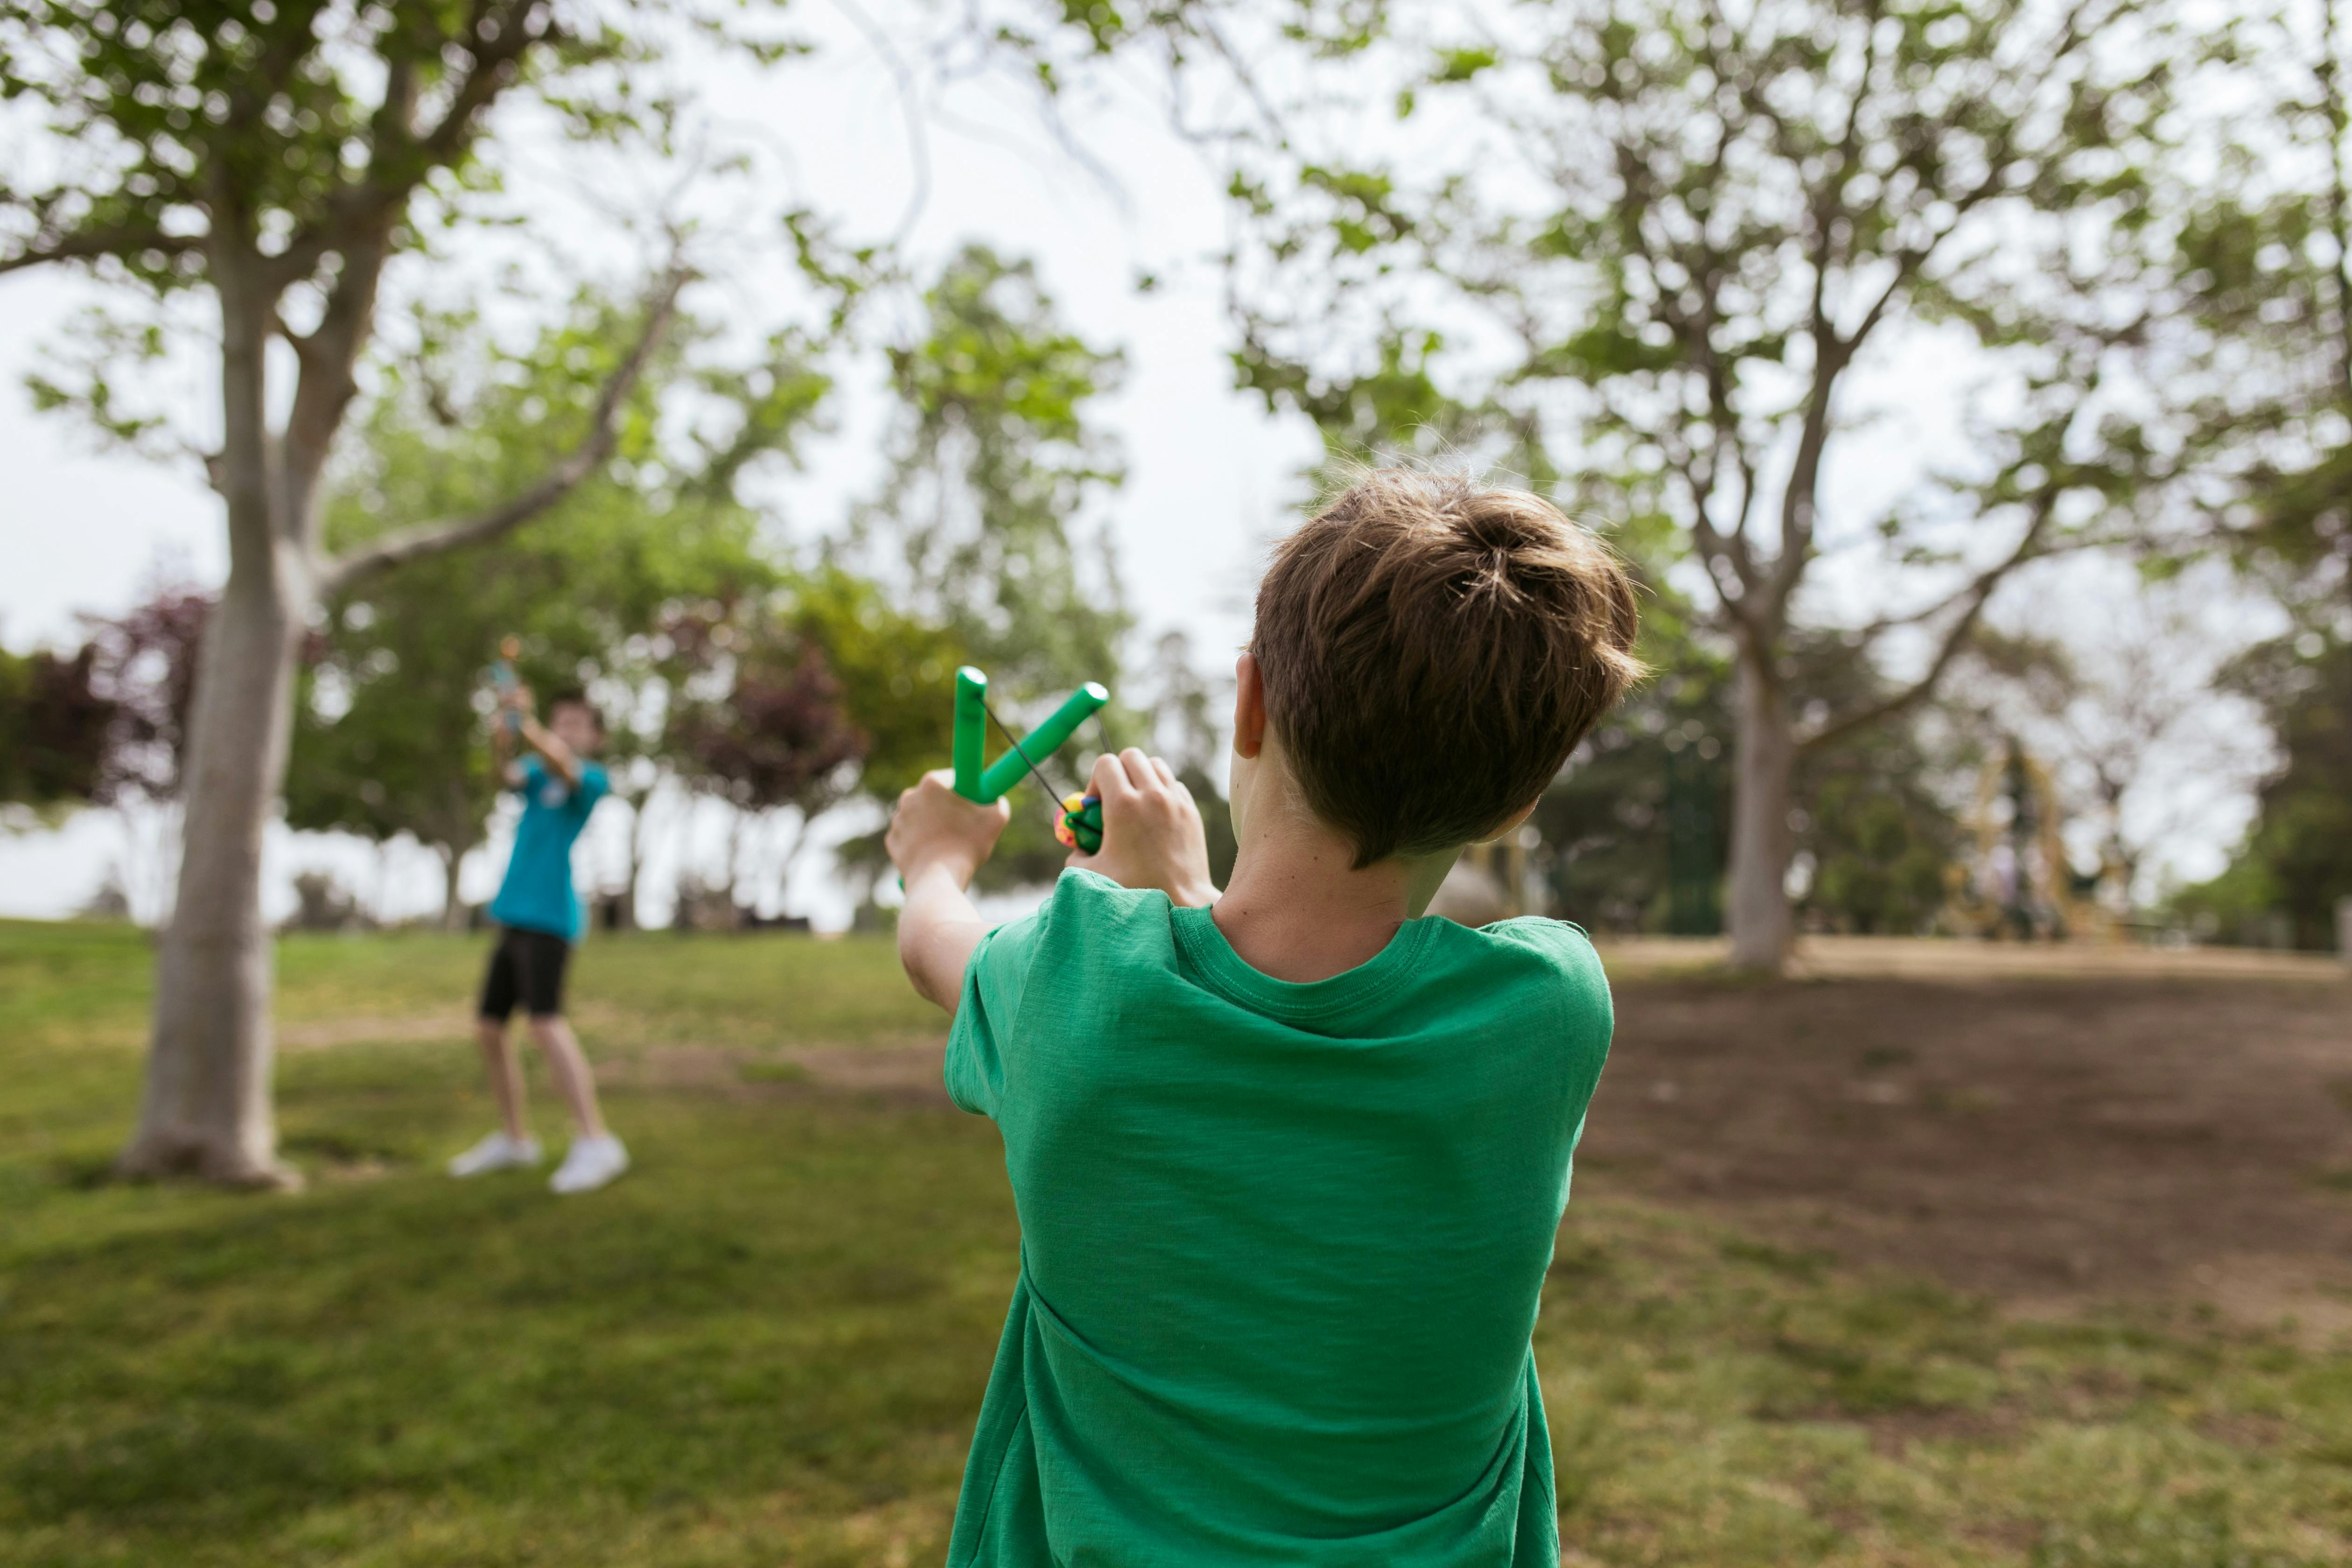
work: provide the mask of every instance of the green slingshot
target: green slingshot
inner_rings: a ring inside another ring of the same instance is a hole
[[[957,671],[952,746],[955,793],[977,803],[991,804],[1008,791],[1027,771],[1064,744],[1083,721],[1108,702],[1109,693],[1101,683],[1089,681],[1080,686],[1050,715],[992,764],[982,766],[987,716],[987,675],[969,665]]]

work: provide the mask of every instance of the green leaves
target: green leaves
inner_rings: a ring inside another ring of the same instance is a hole
[[[1664,341],[1650,342],[1622,321],[1600,323],[1576,333],[1552,349],[1535,351],[1520,374],[1527,376],[1567,376],[1580,380],[1599,380],[1615,376],[1668,371],[1684,363],[1685,353],[1668,334],[1658,334]]]
[[[848,719],[866,740],[858,788],[886,805],[931,767],[944,765],[946,717],[952,708],[955,669],[969,658],[950,632],[898,610],[877,584],[828,563],[793,581],[788,597],[790,623],[800,635],[824,650]]]
[[[1500,53],[1490,46],[1481,47],[1443,48],[1437,51],[1429,76],[1431,82],[1443,85],[1467,82],[1483,71],[1496,68],[1501,62]]]
[[[87,646],[69,658],[40,649],[21,658],[0,647],[0,804],[49,807],[87,802],[101,794],[103,763],[116,706],[95,690],[92,679],[97,649]]]
[[[1064,24],[1079,30],[1089,39],[1097,53],[1108,53],[1129,36],[1131,25],[1118,8],[1100,0],[1062,0],[1061,12]]]
[[[1090,557],[1074,530],[1091,505],[1122,483],[1125,465],[1114,444],[1091,422],[1090,402],[1119,383],[1124,356],[1093,346],[1061,324],[1030,263],[1007,261],[984,246],[970,246],[951,258],[923,299],[922,334],[889,351],[893,387],[903,407],[890,476],[879,499],[858,513],[856,542],[895,545],[896,563],[876,562],[877,573],[907,573],[910,605],[942,626],[1015,701],[1060,694],[1082,679],[1111,679],[1126,620],[1107,552]]]
[[[1378,171],[1339,169],[1308,163],[1297,172],[1301,186],[1332,196],[1339,212],[1330,222],[1331,234],[1341,249],[1358,256],[1407,237],[1412,221],[1394,205],[1395,186],[1390,175]]]

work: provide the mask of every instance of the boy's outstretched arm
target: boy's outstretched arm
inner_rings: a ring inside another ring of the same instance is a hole
[[[514,736],[505,720],[507,705],[503,703],[490,720],[490,739],[494,774],[501,787],[520,787],[523,780],[522,772],[514,756]]]
[[[972,953],[990,929],[964,891],[1010,819],[1010,808],[1003,799],[983,806],[955,794],[951,771],[938,769],[901,794],[884,843],[904,882],[906,899],[898,922],[900,960],[919,994],[952,1013],[958,1005],[965,971]]]
[[[518,684],[509,687],[499,697],[500,718],[511,711],[518,719],[513,728],[523,742],[541,756],[549,767],[569,787],[577,788],[583,778],[582,762],[566,742],[539,723],[536,718],[532,694],[528,687]],[[520,778],[510,759],[511,742],[507,735],[508,726],[494,720],[494,746],[498,747],[501,775],[510,784],[520,784]]]

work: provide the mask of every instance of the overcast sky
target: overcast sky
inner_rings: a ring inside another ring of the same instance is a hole
[[[799,13],[807,29],[833,38],[821,65],[763,79],[728,70],[698,81],[718,136],[761,147],[776,206],[795,200],[835,217],[852,237],[886,237],[914,214],[905,241],[919,269],[973,237],[1034,260],[1066,320],[1095,343],[1126,350],[1129,374],[1098,412],[1126,447],[1131,477],[1107,513],[1129,599],[1147,633],[1185,629],[1203,667],[1223,669],[1246,630],[1246,603],[1266,542],[1279,530],[1318,444],[1303,419],[1275,416],[1232,389],[1219,278],[1206,259],[1224,244],[1226,209],[1213,172],[1139,91],[1080,116],[1077,141],[1118,174],[1116,193],[1044,134],[1023,93],[967,86],[913,138],[892,62],[847,12],[818,5]],[[215,584],[226,569],[217,503],[192,474],[101,451],[70,419],[32,412],[22,377],[69,314],[97,296],[72,277],[36,272],[0,279],[0,641],[16,649],[75,637],[78,614],[121,611],[160,575]],[[1830,503],[1874,510],[1956,431],[1953,399],[1922,390],[1954,384],[1951,363],[1937,355],[1882,370],[1857,388],[1858,400],[1894,411],[1862,463],[1832,480]],[[96,813],[61,833],[0,837],[0,913],[60,915],[80,905],[123,849],[121,826]],[[835,521],[877,472],[875,401],[850,395],[838,437],[817,445],[811,470],[776,491],[799,527]],[[513,167],[550,194],[532,212],[544,238],[599,234],[576,196],[582,172],[559,151],[525,144]],[[286,878],[296,865],[327,862],[364,888],[383,867],[355,847],[282,836],[271,850],[273,910],[289,906]],[[2242,798],[2215,806],[2185,842],[2183,872],[2209,875],[2244,819]],[[436,903],[438,878],[422,855],[392,865],[388,900],[396,910]],[[719,309],[757,316],[770,263],[718,289]],[[787,903],[833,920],[846,914],[817,878],[801,878]],[[487,897],[496,857],[470,868],[467,892]],[[180,405],[200,426],[207,404],[192,380]],[[894,3],[874,14],[897,37],[906,10]],[[1147,294],[1134,283],[1147,270],[1164,281]]]

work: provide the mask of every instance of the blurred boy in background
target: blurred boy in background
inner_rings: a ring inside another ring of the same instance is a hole
[[[584,911],[574,887],[571,851],[597,802],[609,791],[605,771],[592,759],[605,739],[602,717],[582,692],[566,691],[552,699],[548,725],[537,722],[528,688],[514,684],[502,692],[491,735],[497,767],[505,784],[520,793],[524,803],[509,866],[488,914],[501,928],[479,999],[478,1031],[502,1127],[449,1163],[450,1174],[462,1177],[538,1165],[542,1151],[526,1123],[524,1085],[518,1057],[508,1037],[508,1022],[519,1002],[526,1011],[528,1034],[546,1058],[551,1080],[572,1116],[575,1136],[549,1185],[557,1194],[584,1193],[607,1184],[628,1169],[627,1150],[604,1125],[591,1070],[563,1013],[563,988],[571,952],[584,932]],[[530,753],[518,761],[513,754],[518,741]]]

